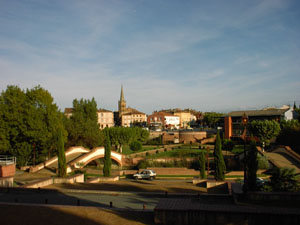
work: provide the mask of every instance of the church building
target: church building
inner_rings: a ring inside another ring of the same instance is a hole
[[[123,90],[123,86],[121,86],[121,90],[120,99],[118,103],[118,110],[119,122],[120,126],[125,127],[129,127],[135,125],[140,125],[147,122],[147,116],[146,114],[135,109],[134,108],[126,107],[126,102],[124,96]]]

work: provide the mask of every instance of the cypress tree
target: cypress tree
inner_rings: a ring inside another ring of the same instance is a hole
[[[105,149],[104,162],[103,173],[105,177],[109,177],[111,174],[111,144],[109,135],[106,135],[105,144]]]
[[[205,163],[205,155],[204,151],[201,151],[199,160],[200,168],[200,177],[201,179],[205,179],[206,178]]]
[[[58,136],[57,144],[58,150],[58,175],[59,177],[63,177],[66,176],[66,161],[64,145],[64,141],[63,136],[62,129],[59,129]]]
[[[255,141],[251,141],[249,150],[248,151],[247,159],[248,159],[246,163],[248,164],[247,167],[247,176],[248,174],[247,180],[248,178],[247,182],[248,190],[255,190],[256,188],[257,171],[258,167],[257,152],[256,146],[256,142]]]
[[[217,133],[216,139],[214,152],[215,170],[215,175],[214,175],[216,180],[220,180],[221,181],[225,180],[225,175],[226,167],[222,153],[222,146],[219,131]]]

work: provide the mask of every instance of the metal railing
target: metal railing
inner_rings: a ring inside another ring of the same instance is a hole
[[[7,165],[16,164],[16,157],[12,156],[4,155],[0,155],[0,165]]]

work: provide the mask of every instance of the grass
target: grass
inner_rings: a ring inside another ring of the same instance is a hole
[[[146,151],[153,150],[157,149],[157,146],[143,146],[141,150],[137,151],[132,151],[128,145],[124,145],[122,149],[122,154],[127,155],[137,153]]]
[[[232,151],[232,153],[236,154],[240,154],[240,153],[244,152],[244,146],[242,145],[235,145]]]

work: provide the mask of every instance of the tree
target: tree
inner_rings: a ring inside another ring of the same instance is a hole
[[[293,120],[289,121],[285,121],[281,122],[281,130],[279,134],[277,139],[277,143],[280,144],[289,146],[295,151],[299,154],[300,154],[300,124],[298,120]]]
[[[57,142],[58,156],[58,175],[59,177],[63,177],[66,176],[66,161],[64,145],[64,139],[62,129],[59,129]]]
[[[104,134],[100,131],[98,122],[97,111],[97,104],[94,98],[91,100],[84,100],[82,99],[78,101],[76,98],[73,102],[73,108],[71,117],[65,121],[66,125],[66,128],[68,132],[68,141],[67,145],[72,146],[77,145],[86,147],[90,149],[99,146],[103,146],[104,142]]]
[[[129,145],[134,142],[137,141],[142,142],[146,142],[149,136],[149,132],[141,128],[137,127],[132,128],[126,127],[113,127],[109,128],[105,128],[103,132],[106,132],[107,130],[109,137],[110,135],[111,142],[116,148],[117,149],[121,152],[122,147],[124,144]]]
[[[111,174],[111,144],[109,135],[106,135],[105,142],[105,149],[104,162],[103,173],[105,177],[109,177]]]
[[[142,145],[141,142],[137,141],[133,141],[130,145],[130,149],[134,151],[138,151],[142,149]]]
[[[281,191],[296,192],[300,190],[299,181],[298,182],[299,174],[297,175],[294,168],[277,168],[275,167],[272,172],[271,175],[270,180],[270,184],[272,188],[272,191]]]
[[[17,157],[17,166],[24,166],[31,162],[34,164],[43,161],[47,158],[48,154],[51,149],[56,149],[56,139],[58,127],[62,127],[62,113],[59,111],[57,105],[53,103],[53,99],[48,91],[38,86],[30,90],[28,89],[25,91],[16,86],[8,86],[6,91],[2,92],[0,98],[0,120],[1,124],[0,133],[0,154],[10,154]]]
[[[256,188],[257,171],[258,167],[257,153],[256,142],[251,140],[250,147],[247,152],[247,173],[248,177],[246,178],[248,179],[247,182],[248,187],[247,190],[255,190]]]
[[[217,123],[222,119],[220,118],[224,115],[222,113],[210,112],[206,112],[204,115],[203,119],[205,124],[210,127],[216,127]]]
[[[279,134],[280,130],[280,126],[279,123],[274,120],[255,120],[257,121],[252,121],[250,124],[250,132],[255,136],[259,138],[261,142],[265,142],[267,146],[268,145],[269,145],[271,139],[275,137]]]
[[[225,175],[226,167],[222,153],[222,148],[220,136],[219,132],[217,132],[215,144],[214,154],[215,168],[215,179],[218,180],[222,181],[225,180]]]
[[[203,151],[201,151],[199,159],[200,169],[200,177],[201,179],[205,179],[206,178],[205,163],[206,162],[205,157],[205,152]]]

